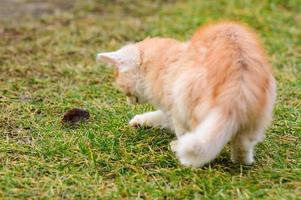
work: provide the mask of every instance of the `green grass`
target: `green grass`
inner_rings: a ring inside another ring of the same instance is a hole
[[[18,12],[7,12],[7,17],[1,17],[0,28],[0,199],[192,199],[297,199],[301,197],[301,6],[299,0],[278,0],[254,1],[246,0],[192,1],[130,1],[78,1],[63,7],[58,1],[49,1],[49,5],[58,5],[61,11],[52,12],[50,8],[44,12],[25,15],[25,6],[12,6]],[[194,29],[207,22],[219,19],[231,19],[245,22],[257,30],[265,45],[278,83],[278,93],[274,121],[267,131],[265,141],[257,146],[256,164],[250,167],[232,164],[229,158],[229,145],[220,156],[210,164],[198,169],[182,168],[167,145],[175,136],[166,130],[154,129],[132,129],[126,124],[135,114],[154,109],[148,105],[129,105],[125,103],[125,97],[112,86],[113,72],[95,61],[96,52],[115,49],[130,41],[138,41],[148,36],[166,36],[183,40],[189,38]],[[62,127],[60,121],[65,111],[74,107],[81,107],[90,110],[91,117],[88,123],[73,127]]]

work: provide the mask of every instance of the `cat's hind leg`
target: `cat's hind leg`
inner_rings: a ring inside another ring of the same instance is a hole
[[[250,128],[238,131],[238,133],[236,134],[232,140],[232,145],[231,158],[232,162],[237,163],[241,163],[246,165],[250,165],[254,163],[254,152],[253,152],[255,145],[263,139],[264,135],[264,127],[258,127],[254,128]]]
[[[149,112],[137,115],[136,115],[129,121],[129,125],[133,127],[139,127],[141,126],[152,127],[171,128],[171,122],[169,116],[162,111],[160,110],[156,110],[158,111]]]
[[[171,149],[176,155],[180,161],[182,165],[186,166],[197,167],[202,166],[207,163],[213,160],[220,152],[225,145],[231,138],[233,134],[237,132],[238,125],[234,117],[224,112],[221,109],[217,108],[209,112],[205,119],[202,121],[196,129],[179,137],[176,141],[171,142]]]

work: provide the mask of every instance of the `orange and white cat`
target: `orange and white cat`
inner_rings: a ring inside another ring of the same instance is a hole
[[[171,148],[184,166],[199,167],[215,159],[227,143],[232,139],[232,161],[249,165],[254,162],[253,149],[256,143],[263,139],[265,128],[271,120],[273,107],[275,101],[276,89],[275,81],[265,54],[254,32],[245,26],[234,22],[221,22],[204,26],[197,30],[189,41],[183,42],[168,38],[148,38],[138,43],[127,45],[116,51],[98,54],[97,59],[114,65],[117,70],[116,82],[118,87],[125,93],[130,101],[140,103],[149,102],[159,110],[137,115],[128,123],[132,126],[148,126],[169,128],[175,132],[177,139],[171,143]]]

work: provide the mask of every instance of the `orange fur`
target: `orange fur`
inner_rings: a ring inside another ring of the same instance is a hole
[[[183,165],[198,166],[202,165],[213,159],[229,139],[234,138],[232,160],[247,163],[252,163],[252,155],[240,155],[250,150],[262,136],[265,127],[271,119],[275,95],[275,82],[264,51],[255,33],[249,28],[242,24],[231,22],[220,22],[204,26],[197,30],[189,41],[183,42],[167,38],[148,38],[133,45],[138,49],[139,55],[136,59],[138,66],[125,72],[119,72],[116,79],[119,86],[128,96],[135,96],[142,102],[149,102],[162,111],[152,115],[148,115],[150,124],[155,117],[168,118],[170,122],[169,127],[175,131],[178,137],[178,142],[172,145]],[[140,117],[140,121],[134,123],[146,123],[147,120]],[[206,144],[216,144],[216,150]],[[117,63],[113,59],[112,63]],[[191,144],[186,144],[189,140]],[[239,146],[240,141],[243,145]],[[202,155],[206,153],[207,157]]]

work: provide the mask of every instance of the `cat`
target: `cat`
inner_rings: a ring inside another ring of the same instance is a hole
[[[247,26],[240,23],[224,21],[211,23],[201,27],[194,33],[189,41],[183,42],[169,38],[148,38],[134,44],[127,45],[116,51],[97,54],[97,59],[113,65],[116,70],[116,84],[119,89],[124,92],[130,102],[135,103],[150,103],[159,110],[140,114],[133,117],[129,123],[132,127],[147,126],[168,128],[175,132],[177,139],[171,142],[171,148],[182,165],[193,168],[203,166],[216,158],[227,143],[231,140],[231,160],[235,163],[250,165],[254,162],[253,147],[264,138],[264,132],[271,119],[276,93],[276,83],[265,53],[254,31]]]

